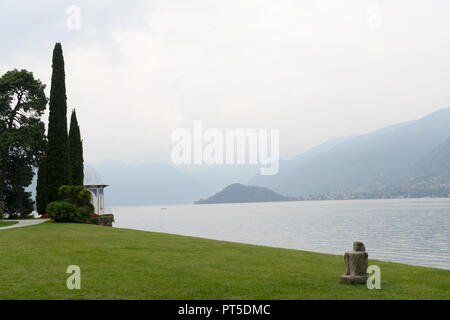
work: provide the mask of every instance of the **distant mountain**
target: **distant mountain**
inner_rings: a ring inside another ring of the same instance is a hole
[[[203,204],[226,203],[237,203],[260,202],[268,202],[291,201],[297,200],[296,198],[290,197],[286,197],[275,192],[267,188],[263,187],[248,186],[236,183],[228,186],[226,188],[205,200],[202,199],[196,202],[196,204]]]
[[[432,150],[431,152],[418,162],[414,169],[414,174],[416,178],[437,178],[443,180],[450,180],[450,136],[449,138]]]
[[[450,137],[446,141],[435,148],[415,165],[412,175],[400,183],[387,186],[381,192],[386,195],[396,195],[406,197],[450,197]]]
[[[106,184],[110,186],[105,190],[105,206],[159,205],[182,204],[191,204],[197,199],[206,197],[215,192],[236,181],[243,182],[247,180],[259,170],[259,166],[203,166],[193,167],[182,166],[176,167],[164,162],[143,162],[133,164],[115,160],[106,160],[95,163],[88,163],[85,167],[85,184]]]
[[[302,197],[315,194],[336,193],[359,189],[368,191],[401,184],[423,175],[427,175],[434,171],[441,175],[449,170],[444,167],[448,150],[446,141],[450,136],[450,108],[439,111],[420,119],[387,127],[368,134],[345,139],[328,148],[324,144],[320,149],[324,150],[311,156],[304,154],[290,160],[288,165],[280,164],[280,172],[274,176],[256,176],[247,183],[253,185],[264,186],[283,194]]]
[[[105,192],[105,202],[107,206],[188,204],[208,196],[236,182],[253,186],[266,187],[280,195],[286,195],[304,199],[332,199],[398,197],[447,196],[450,192],[450,108],[441,110],[420,119],[387,127],[365,135],[332,139],[291,159],[280,162],[279,173],[274,176],[259,176],[259,165],[187,166],[175,167],[167,163],[159,162],[145,162],[133,164],[114,160],[106,160],[95,163],[86,163],[86,183],[102,183],[110,185]],[[35,192],[35,178],[32,185],[26,189]],[[279,201],[274,198],[267,197],[262,201]]]
[[[254,165],[245,164],[235,165],[224,164],[222,165],[181,165],[174,167],[178,170],[188,175],[204,187],[206,194],[202,195],[204,197],[208,196],[220,190],[233,183],[238,183],[245,184],[247,181],[260,172],[260,164]]]
[[[286,162],[287,166],[291,165],[292,166],[297,166],[316,156],[326,153],[330,151],[337,145],[354,137],[355,136],[345,137],[332,138],[321,144],[317,146],[311,148],[287,161]]]
[[[416,163],[411,171],[411,174],[397,182],[393,183],[383,183],[360,185],[356,187],[340,191],[319,193],[305,196],[300,196],[298,200],[325,200],[348,199],[363,199],[386,198],[410,198],[433,197],[450,197],[450,138],[449,138]]]
[[[105,189],[105,206],[150,205],[175,204],[191,203],[206,193],[203,186],[187,174],[183,173],[166,163],[162,162],[145,162],[133,164],[114,160],[103,160],[105,161],[94,163],[88,163],[85,172],[85,184],[106,184],[110,186]]]

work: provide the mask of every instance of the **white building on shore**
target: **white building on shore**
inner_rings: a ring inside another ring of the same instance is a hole
[[[85,165],[84,170],[85,176],[84,183],[84,187],[90,191],[92,195],[92,203],[94,207],[94,213],[100,215],[107,213],[105,209],[104,202],[104,189],[109,185],[104,184],[99,174],[95,169]]]
[[[109,185],[105,185],[101,184],[99,185],[85,185],[84,187],[89,190],[92,194],[92,203],[94,207],[94,213],[100,215],[101,215],[105,214],[104,199],[104,189]]]

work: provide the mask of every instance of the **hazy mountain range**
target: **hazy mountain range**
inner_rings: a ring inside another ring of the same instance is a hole
[[[108,184],[105,195],[106,206],[178,204],[186,204],[212,196],[229,185],[236,183],[266,187],[282,195],[307,199],[392,197],[405,196],[447,196],[450,192],[450,108],[439,111],[417,120],[387,127],[364,135],[332,139],[292,158],[281,162],[279,173],[274,176],[259,176],[259,165],[228,165],[205,167],[185,166],[175,167],[170,164],[161,162],[148,162],[133,164],[112,160],[86,164],[85,183],[101,183]],[[29,189],[34,191],[34,183]]]
[[[361,189],[368,191],[372,189],[377,190],[413,183],[419,179],[429,179],[433,176],[447,181],[449,176],[450,146],[450,108],[439,111],[420,119],[387,127],[368,134],[348,138],[335,144],[330,148],[324,148],[325,144],[312,156],[305,157],[301,155],[290,160],[289,164],[281,167],[278,176],[255,176],[248,184],[265,186],[283,194],[297,196],[303,196],[317,194],[343,192],[349,190]]]
[[[259,171],[259,166],[218,166],[198,168],[194,166],[182,170],[164,162],[147,162],[132,164],[114,160],[106,160],[96,163],[87,163],[85,171],[85,184],[109,184],[105,192],[105,206],[112,206],[179,204],[190,204],[199,199],[208,197],[232,183],[245,183]]]

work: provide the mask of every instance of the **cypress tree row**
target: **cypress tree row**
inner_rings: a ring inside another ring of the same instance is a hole
[[[70,160],[71,182],[72,185],[83,186],[84,178],[84,170],[83,149],[80,132],[75,110],[73,110],[71,117],[69,136],[69,154]]]
[[[41,161],[38,171],[37,179],[36,194],[36,204],[37,212],[41,215],[46,214],[46,207],[48,203],[48,197],[47,182],[48,174],[47,157],[45,154]]]
[[[60,43],[56,43],[53,53],[53,62],[52,66],[53,70],[51,82],[50,101],[50,108],[48,131],[48,150],[47,154],[48,174],[48,182],[47,186],[48,196],[48,202],[59,200],[58,197],[58,190],[61,185],[70,185],[70,176],[67,125],[67,109],[64,61],[62,47]]]

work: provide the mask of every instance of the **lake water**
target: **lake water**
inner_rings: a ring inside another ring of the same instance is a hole
[[[398,199],[390,200],[313,201],[294,202],[199,205],[119,207],[112,209],[116,220],[115,227],[159,232],[269,246],[343,255],[345,251],[351,250],[353,242],[357,240],[363,241],[369,254],[369,258],[425,266],[450,269],[450,199]]]

